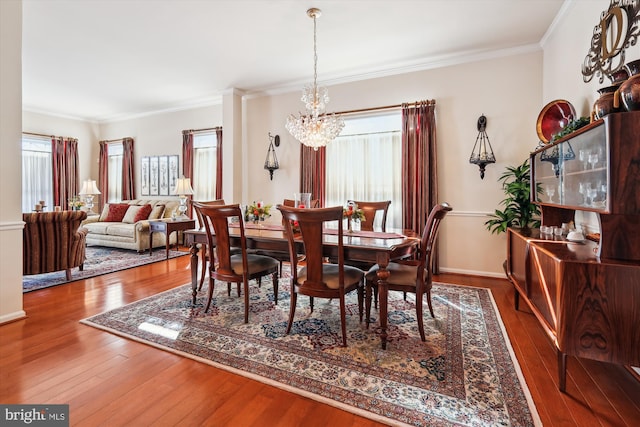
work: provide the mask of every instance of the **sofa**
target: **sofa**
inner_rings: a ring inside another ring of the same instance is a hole
[[[149,220],[156,220],[171,221],[179,205],[178,199],[165,200],[145,199],[137,199],[124,201],[117,203],[106,204],[103,208],[101,214],[89,216],[82,224],[89,230],[86,239],[87,245],[94,245],[134,250],[141,253],[149,249]],[[166,237],[161,233],[153,233],[153,248],[166,245]],[[174,245],[177,241],[176,232],[170,236],[170,243]]]
[[[45,212],[23,213],[23,220],[25,224],[23,231],[23,275],[32,275],[61,271],[65,270],[67,280],[71,280],[71,269],[78,266],[81,271],[85,260],[85,242],[88,230],[80,225],[87,216],[86,212],[78,211],[62,211],[60,212]]]

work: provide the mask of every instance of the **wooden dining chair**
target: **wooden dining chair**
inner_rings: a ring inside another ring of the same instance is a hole
[[[284,262],[289,262],[289,251],[267,250],[257,250],[256,253],[272,257],[279,261],[279,272],[281,278],[282,276],[282,267]],[[283,199],[283,205],[290,207],[295,207],[295,201],[292,199]],[[311,202],[311,208],[319,208],[319,199],[312,199]],[[298,259],[300,261],[304,259],[304,255],[299,253]],[[283,217],[282,222],[283,227],[285,221]]]
[[[215,280],[225,281],[232,283],[242,283],[244,292],[244,322],[248,324],[249,308],[249,280],[259,279],[267,275],[272,275],[274,291],[274,300],[276,305],[278,300],[278,261],[273,258],[247,252],[246,241],[243,218],[243,214],[238,204],[228,205],[209,205],[193,201],[194,208],[199,211],[202,218],[207,237],[207,248],[210,260],[217,259],[217,268],[212,261],[209,265],[209,288],[208,299],[205,312],[209,309],[212,299]],[[237,221],[240,235],[240,253],[233,254],[232,250],[230,230],[230,220]]]
[[[388,210],[392,200],[382,201],[355,201],[351,201],[356,204],[358,209],[362,209],[365,219],[366,220],[360,222],[360,229],[364,231],[374,231],[374,223],[377,215],[381,216],[380,227],[379,231],[386,232],[386,225]],[[347,261],[348,264],[359,268],[365,271],[367,271],[376,264],[361,262],[355,262]],[[378,297],[377,287],[374,287],[374,304],[377,309]]]
[[[429,309],[431,316],[435,318],[431,300],[432,276],[432,269],[431,265],[434,245],[441,222],[452,209],[448,203],[442,203],[433,207],[430,213],[423,231],[416,259],[412,260],[400,260],[389,262],[387,269],[389,275],[387,281],[389,290],[415,293],[416,316],[421,339],[425,342],[425,336],[423,322],[423,296],[426,295]],[[379,267],[376,265],[366,273],[366,323],[368,328],[370,321],[371,299],[372,289],[378,286],[378,279],[377,274]]]
[[[383,201],[357,201],[353,201],[357,206],[357,208],[362,210],[366,221],[360,221],[360,229],[364,231],[374,231],[374,223],[377,215],[380,211],[381,213],[380,231],[386,232],[386,224],[388,211],[391,200]]]
[[[201,255],[201,266],[202,266],[199,286],[197,290],[201,290],[203,285],[207,269],[208,264],[211,260],[209,258],[209,251],[205,249],[200,251]],[[212,206],[216,206],[225,205],[224,199],[215,199],[217,200],[205,201],[198,201],[201,205]],[[204,230],[204,220],[200,211],[195,208],[196,215],[200,229]],[[230,294],[230,287],[229,292]]]
[[[343,346],[347,347],[346,330],[346,316],[345,295],[355,290],[358,294],[359,315],[362,322],[364,292],[363,279],[364,274],[362,270],[344,264],[344,256],[342,219],[343,211],[342,206],[313,209],[301,209],[280,205],[276,207],[281,211],[285,222],[285,229],[289,245],[291,268],[291,300],[289,317],[286,334],[290,333],[295,314],[298,293],[311,297],[310,308],[313,313],[313,301],[314,297],[333,299],[339,299]],[[334,221],[338,223],[338,263],[325,263],[323,248],[323,230],[325,223]],[[306,256],[304,264],[298,272],[298,255],[301,242]],[[294,233],[293,225],[294,221],[299,229],[300,233]]]

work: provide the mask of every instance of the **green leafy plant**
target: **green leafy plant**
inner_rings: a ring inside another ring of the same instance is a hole
[[[553,136],[552,142],[554,142],[565,136],[566,136],[575,131],[589,124],[591,120],[587,117],[581,117],[574,120],[569,121],[569,123],[564,127],[563,127],[561,131]]]
[[[498,234],[506,231],[508,227],[515,227],[525,229],[539,227],[540,223],[539,217],[540,213],[539,206],[530,201],[530,190],[531,186],[530,177],[530,166],[527,158],[521,165],[507,167],[505,172],[499,177],[498,181],[502,183],[502,187],[507,197],[499,203],[505,208],[502,210],[496,209],[494,213],[490,215],[490,219],[484,224],[492,234]],[[538,193],[542,193],[542,188],[538,185],[536,189]]]

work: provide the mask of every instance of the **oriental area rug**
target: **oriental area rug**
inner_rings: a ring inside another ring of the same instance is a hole
[[[417,330],[413,294],[404,301],[401,293],[389,292],[389,339],[386,351],[381,349],[377,320],[373,318],[370,328],[359,322],[356,293],[352,292],[347,301],[347,348],[342,347],[338,300],[315,299],[313,314],[309,308],[309,298],[300,296],[291,333],[285,336],[290,299],[288,278],[280,279],[278,305],[274,304],[273,286],[264,277],[261,287],[251,282],[249,324],[243,322],[243,299],[234,292],[228,297],[226,283],[217,283],[211,309],[205,314],[206,291],[200,292],[196,306],[191,306],[191,285],[185,285],[81,321],[85,324],[269,384],[386,424],[421,426],[540,426],[541,422],[488,289],[436,283],[433,288],[433,302],[436,318],[425,317],[426,342],[421,341]],[[378,315],[372,306],[372,318]]]
[[[166,260],[166,253],[164,247],[154,249],[151,256],[147,252],[139,254],[134,250],[130,250],[97,246],[88,246],[86,249],[83,271],[76,267],[71,270],[71,280],[67,282],[65,271],[61,271],[35,275],[23,276],[23,291],[24,293],[110,273],[136,267],[143,265]],[[186,255],[190,252],[182,251],[175,251],[171,250],[169,253],[169,258],[173,258]]]

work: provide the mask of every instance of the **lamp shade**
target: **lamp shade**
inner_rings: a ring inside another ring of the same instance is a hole
[[[97,189],[96,181],[94,180],[84,180],[83,185],[81,191],[77,194],[82,195],[97,195],[102,193]]]
[[[191,186],[189,178],[184,178],[184,176],[183,176],[177,180],[177,183],[174,189],[173,193],[177,195],[190,195],[194,194],[194,192]]]

